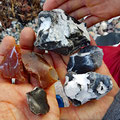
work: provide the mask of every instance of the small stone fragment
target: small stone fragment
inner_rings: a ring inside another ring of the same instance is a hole
[[[24,66],[26,70],[36,81],[38,81],[41,88],[47,88],[49,87],[58,80],[58,76],[56,71],[53,67],[48,64],[46,60],[42,57],[43,56],[34,52],[28,52],[30,53],[22,54],[22,59]]]
[[[21,58],[21,51],[19,46],[15,44],[13,45],[15,46],[9,46],[11,47],[7,49],[9,49],[7,53],[6,52],[6,56],[4,56],[4,58],[1,64],[0,65],[0,74],[4,77],[2,78],[10,79],[14,78],[20,81],[25,81],[27,78],[27,74],[25,70],[24,69],[23,64]]]
[[[73,105],[77,106],[81,106],[80,105],[85,103],[93,99],[98,99],[106,95],[112,88],[112,81],[110,77],[105,75],[103,75],[93,72],[89,72],[85,74],[78,74],[71,72],[69,72],[66,76],[66,81],[64,85],[64,89],[65,93],[68,98],[73,104]]]
[[[88,46],[82,49],[77,53],[71,56],[69,62],[67,66],[67,69],[70,73],[70,71],[75,72],[78,74],[82,74],[88,72],[94,71],[102,65],[103,53],[102,49],[101,49],[96,46]]]
[[[48,113],[50,108],[47,101],[46,93],[42,88],[36,87],[33,91],[26,93],[27,98],[27,102],[32,113],[33,112],[35,115],[44,114]]]
[[[49,50],[51,50],[57,53],[65,55],[71,54],[78,50],[80,48],[86,46],[90,44],[90,40],[89,35],[87,31],[84,23],[81,23],[72,17],[65,14],[63,10],[59,9],[55,9],[51,11],[43,11],[39,13],[38,20],[38,26],[39,26],[37,34],[37,38],[34,44],[34,45],[40,49]]]

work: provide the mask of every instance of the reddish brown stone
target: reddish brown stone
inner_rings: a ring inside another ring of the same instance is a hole
[[[25,81],[26,79],[26,75],[24,74],[26,74],[24,70],[22,61],[21,60],[21,54],[20,49],[18,45],[15,45],[14,47],[10,49],[10,50],[4,58],[4,60],[3,60],[1,65],[0,66],[0,70],[1,74],[4,78],[8,78],[12,79],[10,78],[15,78],[20,81]]]

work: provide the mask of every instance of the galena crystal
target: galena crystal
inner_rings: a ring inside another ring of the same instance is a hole
[[[86,73],[87,72],[94,71],[102,65],[103,56],[103,52],[102,49],[101,49],[96,46],[88,46],[82,49],[77,53],[73,54],[75,55],[70,56],[70,59],[67,66],[67,69],[70,73],[70,71],[75,72],[78,74]]]
[[[27,102],[31,111],[32,112],[36,115],[43,114],[47,114],[45,113],[49,112],[50,107],[49,106],[47,100],[46,92],[41,88],[37,87],[32,91],[27,93],[26,94],[27,98]]]
[[[51,11],[42,11],[39,13],[38,20],[38,26],[39,26],[37,34],[37,38],[34,44],[34,45],[40,49],[49,50],[51,50],[57,53],[65,55],[71,54],[78,50],[80,48],[89,45],[90,41],[89,35],[87,31],[84,23],[81,23],[72,17],[65,14],[63,10],[59,9],[55,9]]]
[[[65,93],[68,98],[73,104],[73,105],[78,106],[87,102],[93,99],[98,99],[107,94],[112,88],[112,81],[110,77],[105,75],[103,75],[93,72],[89,72],[85,74],[77,74],[73,72],[68,72],[66,76],[66,81],[64,85],[64,89]]]

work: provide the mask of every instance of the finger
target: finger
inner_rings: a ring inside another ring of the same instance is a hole
[[[88,8],[87,7],[83,7],[79,9],[71,13],[70,12],[70,16],[71,16],[77,19],[80,19],[84,17],[89,15],[90,13]]]
[[[51,10],[56,8],[65,2],[69,0],[47,0],[44,5],[43,8],[43,10]]]
[[[65,12],[69,13],[74,11],[78,9],[79,8],[83,7],[84,5],[84,1],[82,0],[69,0],[60,6],[59,7],[59,8],[64,10]]]
[[[51,54],[45,53],[44,52],[43,56],[46,61],[47,61],[49,65],[54,66],[52,58],[50,55]]]
[[[45,52],[45,50],[41,50],[38,48],[34,47],[34,52],[41,54],[44,54]]]
[[[87,17],[84,21],[86,24],[88,28],[94,25],[99,22],[103,21],[103,20],[95,16],[91,16]]]
[[[56,54],[57,53],[50,52],[50,54],[53,60],[54,67],[56,70],[58,74],[59,78],[60,79],[62,84],[64,84],[65,80],[65,76],[67,72],[66,68],[68,67],[64,64],[64,63],[60,55]]]
[[[23,50],[27,50],[30,51],[34,49],[35,33],[31,28],[27,27],[25,28],[21,31],[20,38],[20,46]]]
[[[67,66],[67,65],[69,61],[70,56],[67,56],[61,55],[63,61],[66,66]]]

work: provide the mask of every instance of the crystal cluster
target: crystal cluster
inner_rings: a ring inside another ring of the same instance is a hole
[[[84,74],[78,74],[71,72],[69,72],[66,76],[66,81],[64,85],[64,90],[66,94],[66,95],[72,103],[76,106],[78,106],[87,102],[93,99],[98,99],[107,94],[112,88],[112,82],[110,78],[110,77],[93,72],[89,72]]]
[[[101,66],[103,58],[103,54],[102,49],[99,48],[95,46],[88,46],[82,49],[77,53],[71,56],[70,57],[70,58],[67,68],[68,71],[72,71],[77,73],[80,74],[92,71],[94,71]]]
[[[90,41],[89,35],[87,31],[84,23],[81,23],[72,17],[69,16],[65,14],[63,10],[57,9],[55,9],[51,11],[43,11],[39,13],[38,20],[38,24],[39,28],[37,34],[37,38],[34,44],[34,45],[40,49],[49,50],[51,50],[57,53],[65,55],[71,54],[78,50],[79,48],[84,47],[88,45],[89,45]]]

